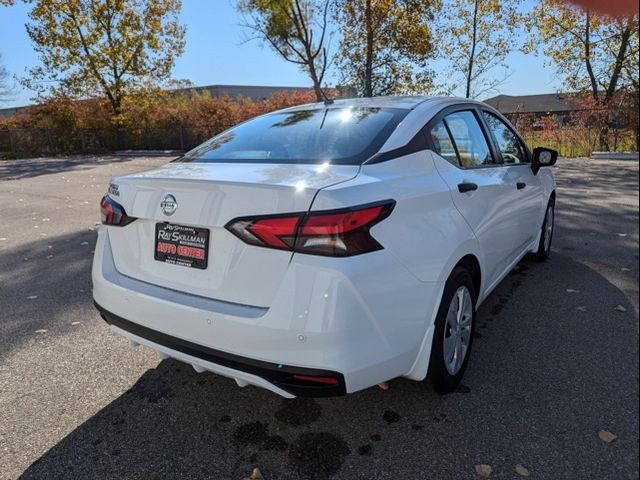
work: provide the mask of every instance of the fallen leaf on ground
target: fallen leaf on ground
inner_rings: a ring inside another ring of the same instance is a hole
[[[625,307],[621,305],[617,305],[614,309],[620,312],[625,312],[627,311]]]
[[[74,326],[78,325],[81,323],[78,321],[74,321],[76,322],[72,322],[71,325]]]
[[[28,296],[27,299],[36,299],[39,297],[36,295],[30,295],[32,296]]]
[[[626,267],[622,267],[621,269],[623,272],[627,272],[631,271],[630,269]]]
[[[35,331],[35,333],[42,334],[46,333],[47,331],[47,329],[39,329]]]
[[[618,233],[618,236],[622,237],[626,237],[628,235],[625,233]]]
[[[88,245],[88,242],[86,241],[84,241],[79,244],[83,246],[85,245]]]
[[[569,293],[579,293],[579,290],[577,290],[569,288],[570,289],[566,289],[566,292]]]
[[[579,306],[575,307],[575,310],[582,312],[586,312],[587,311],[587,307],[585,306]]]
[[[517,474],[521,476],[526,477],[530,476],[530,474],[529,470],[522,465],[521,464],[517,464],[514,469]]]
[[[492,472],[492,468],[490,465],[482,464],[477,464],[479,465],[475,465],[474,470],[476,474],[480,477],[486,478],[490,476]]]
[[[388,382],[382,382],[377,385],[383,390],[388,390],[389,388],[389,386]]]
[[[264,480],[264,478],[261,472],[258,468],[254,468],[252,471],[251,475],[248,477],[246,477],[242,480]]]
[[[49,259],[53,258],[55,256],[53,255],[47,255],[46,258]]]
[[[617,436],[612,433],[607,431],[602,430],[598,432],[598,436],[600,440],[608,444],[613,443],[617,438]]]

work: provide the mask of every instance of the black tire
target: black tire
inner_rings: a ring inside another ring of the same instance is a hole
[[[555,201],[553,197],[549,201],[545,213],[545,217],[541,229],[540,239],[537,250],[533,254],[534,259],[539,262],[543,262],[549,258],[551,251],[551,247],[554,229],[555,211]],[[550,221],[551,221],[551,229],[549,234],[548,223]],[[550,220],[549,214],[551,208],[551,218]],[[547,236],[548,237],[548,243],[547,244]]]
[[[435,321],[435,328],[428,373],[428,377],[435,391],[442,395],[452,392],[459,384],[466,370],[472,347],[475,325],[476,289],[471,275],[464,267],[456,267],[446,282],[440,306]],[[466,287],[470,295],[471,304],[471,321],[467,348],[461,365],[458,371],[452,374],[447,367],[444,354],[445,335],[450,338],[450,329],[447,324],[447,315],[454,296],[461,287]]]

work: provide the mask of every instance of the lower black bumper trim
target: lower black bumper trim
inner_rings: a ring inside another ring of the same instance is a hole
[[[176,351],[219,365],[251,374],[262,378],[293,395],[307,397],[327,397],[344,395],[346,391],[344,376],[340,373],[327,370],[303,368],[272,363],[248,358],[213,349],[156,331],[120,317],[110,312],[94,302],[103,319],[108,323],[137,336]],[[317,384],[295,378],[293,375],[327,377],[336,379],[337,384]]]

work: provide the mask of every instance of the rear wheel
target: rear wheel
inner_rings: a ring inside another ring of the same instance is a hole
[[[554,229],[555,207],[555,203],[553,197],[549,201],[545,215],[545,218],[542,227],[538,248],[534,253],[535,260],[544,261],[550,256],[551,249],[551,245]]]
[[[429,378],[435,390],[442,395],[454,390],[460,382],[466,369],[473,341],[476,294],[472,277],[468,271],[462,267],[457,267],[446,282],[441,303],[436,317],[434,337],[429,366]]]

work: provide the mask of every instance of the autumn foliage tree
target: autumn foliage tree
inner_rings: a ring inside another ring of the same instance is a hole
[[[0,104],[4,101],[10,98],[13,92],[12,86],[10,82],[10,75],[9,73],[2,63],[2,56],[0,53]]]
[[[442,11],[437,22],[437,38],[444,40],[439,43],[440,57],[445,60],[447,67],[447,74],[442,88],[449,94],[459,92],[468,98],[478,97],[496,89],[507,78],[506,71],[508,67],[506,60],[509,54],[518,48],[518,39],[523,16],[518,9],[522,0],[445,0]],[[499,67],[506,73],[502,76],[494,74]]]
[[[588,93],[599,109],[611,109],[618,92],[625,90],[637,90],[638,68],[638,15],[616,18],[599,15],[589,10],[583,10],[560,0],[543,0],[533,10],[530,22],[533,34],[528,47],[532,51],[537,49],[541,51],[549,58],[563,78],[566,86],[569,90]],[[607,132],[608,125],[604,125],[600,135],[600,147],[608,149]]]
[[[112,150],[116,148],[184,149],[193,147],[225,129],[250,118],[278,109],[315,101],[315,94],[312,89],[295,92],[279,92],[264,100],[253,100],[248,98],[212,97],[207,91],[200,93],[188,90],[170,91],[156,89],[140,95],[127,95],[123,101],[122,108],[125,113],[115,129],[113,123],[111,107],[107,99],[100,97],[82,100],[77,100],[61,95],[48,99],[42,103],[22,110],[10,117],[0,117],[0,131],[10,130],[17,140],[19,154],[27,155],[53,151],[62,153]],[[114,144],[116,130],[122,134],[122,145]]]
[[[241,12],[245,14],[245,25],[255,36],[268,44],[283,59],[300,67],[310,77],[318,102],[327,98],[323,88],[323,83],[330,64],[329,41],[330,36],[328,18],[330,0],[239,0],[238,5]]]
[[[168,79],[175,60],[183,52],[185,29],[177,19],[182,5],[180,0],[36,0],[26,29],[42,64],[29,70],[29,77],[23,80],[24,85],[43,95],[56,96],[60,95],[71,98],[105,97],[115,120],[122,114],[123,103],[127,95],[160,84]]]
[[[436,13],[440,7],[440,0],[336,0],[334,18],[341,30],[341,40],[337,56],[343,83],[354,87],[359,95],[367,97],[403,93],[419,93],[431,88],[431,75],[427,68],[427,61],[434,53],[432,24]]]

